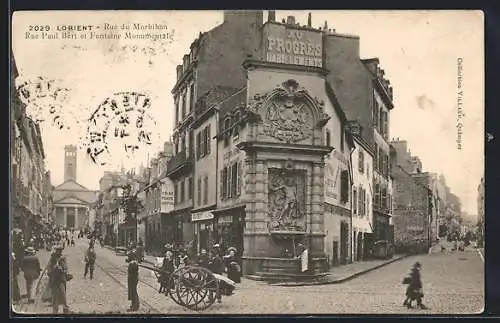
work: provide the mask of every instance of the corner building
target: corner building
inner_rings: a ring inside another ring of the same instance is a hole
[[[177,83],[172,91],[176,106],[175,128],[173,133],[174,155],[167,168],[167,174],[176,185],[174,215],[182,217],[183,225],[191,227],[196,248],[210,248],[213,243],[237,247],[242,261],[244,274],[264,276],[282,273],[296,274],[301,271],[298,257],[302,243],[309,251],[309,274],[327,271],[330,266],[351,262],[353,257],[352,213],[353,174],[351,156],[355,148],[353,137],[349,129],[349,120],[358,120],[368,136],[363,141],[372,146],[374,142],[372,105],[375,78],[359,58],[359,37],[353,44],[341,42],[338,47],[328,43],[331,36],[345,37],[325,28],[311,28],[310,18],[307,26],[300,26],[292,16],[282,23],[277,23],[271,10],[267,22],[263,23],[263,11],[225,11],[223,23],[195,40],[181,65],[177,67]],[[353,75],[349,80],[360,85],[361,91],[340,97],[339,78]],[[353,71],[347,70],[337,75],[325,68],[333,64],[339,56],[339,64],[358,68]],[[342,100],[348,107],[361,109],[347,118]],[[341,58],[347,53],[353,57]]]

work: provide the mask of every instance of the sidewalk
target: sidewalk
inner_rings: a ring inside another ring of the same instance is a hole
[[[277,286],[285,286],[290,287],[305,286],[318,285],[337,284],[342,283],[377,269],[392,263],[408,257],[408,255],[395,255],[392,259],[360,261],[349,264],[331,268],[327,275],[317,279],[309,281],[293,282],[294,281],[288,282],[270,283],[270,285]]]

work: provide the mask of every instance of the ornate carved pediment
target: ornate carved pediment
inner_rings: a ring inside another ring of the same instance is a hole
[[[291,79],[282,83],[269,93],[261,94],[257,94],[249,100],[249,103],[245,112],[246,116],[250,121],[257,122],[263,122],[264,130],[265,134],[287,143],[294,143],[312,137],[314,128],[317,127],[323,127],[330,118],[324,111],[324,102],[317,98],[313,98],[305,88],[299,86],[297,81]]]

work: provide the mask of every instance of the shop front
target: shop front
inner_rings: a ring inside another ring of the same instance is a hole
[[[216,243],[215,223],[216,224],[215,218],[214,214],[210,211],[202,211],[204,212],[191,213],[191,221],[194,226],[194,234],[197,238],[196,245],[196,250],[198,254],[202,249],[208,250]]]
[[[235,247],[237,250],[237,256],[239,260],[243,254],[243,250],[244,242],[243,238],[245,223],[245,205],[230,208],[229,209],[215,210],[214,213],[216,216],[215,226],[216,242],[221,246],[221,251],[225,253],[229,247]]]

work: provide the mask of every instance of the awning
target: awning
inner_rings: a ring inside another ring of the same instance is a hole
[[[191,221],[194,222],[199,221],[210,220],[214,219],[214,215],[212,212],[206,211],[204,212],[192,213],[191,216]]]

